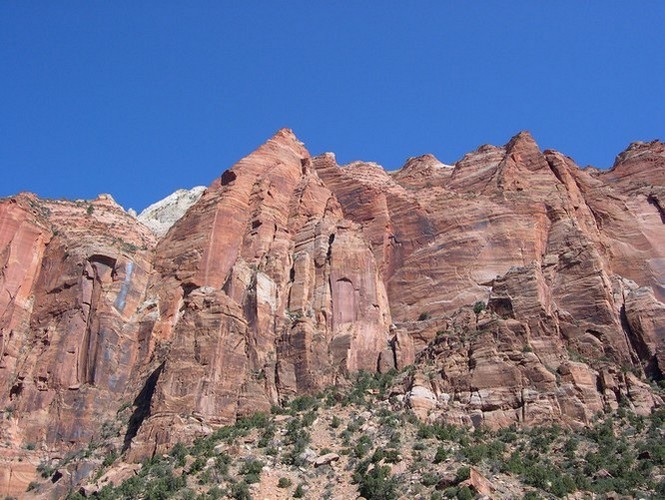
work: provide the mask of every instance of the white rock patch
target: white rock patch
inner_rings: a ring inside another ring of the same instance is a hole
[[[165,198],[151,205],[145,209],[138,215],[137,219],[151,230],[156,235],[161,238],[166,234],[169,230],[185,213],[189,208],[199,200],[206,188],[203,186],[198,186],[189,190],[183,189],[178,190]]]

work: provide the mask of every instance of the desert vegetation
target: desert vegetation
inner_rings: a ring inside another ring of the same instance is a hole
[[[331,387],[317,395],[296,397],[268,413],[258,413],[187,443],[177,443],[168,453],[158,454],[144,461],[129,478],[114,482],[112,473],[125,467],[120,456],[102,441],[89,454],[99,461],[94,486],[71,491],[68,498],[135,499],[302,498],[353,498],[360,495],[368,500],[388,500],[400,498],[473,498],[486,487],[497,497],[562,498],[576,492],[601,495],[619,494],[639,498],[658,498],[665,494],[665,443],[665,409],[657,409],[649,418],[636,415],[626,407],[601,415],[587,429],[572,429],[554,425],[528,429],[512,426],[497,431],[464,428],[440,422],[420,422],[395,391],[410,374],[408,370],[401,373],[375,374],[360,372],[348,387]],[[39,493],[62,468],[84,457],[67,457],[67,463],[42,464],[43,482],[30,483],[30,490]],[[113,438],[112,424],[107,424],[106,438]]]

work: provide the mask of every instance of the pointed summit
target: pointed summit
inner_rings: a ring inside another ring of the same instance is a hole
[[[301,142],[297,138],[295,134],[292,129],[286,127],[282,127],[273,135],[272,139],[279,140],[284,139],[282,140]]]
[[[278,130],[266,143],[270,143],[271,142],[279,144],[283,146],[294,148],[304,148],[304,144],[298,139],[296,135],[292,129],[284,127]]]
[[[508,153],[512,153],[516,152],[527,151],[531,153],[536,152],[540,153],[540,149],[538,145],[533,137],[530,132],[525,130],[520,132],[511,138],[509,142],[505,146]]]
[[[287,165],[293,168],[296,172],[300,172],[302,160],[310,157],[309,153],[302,142],[298,139],[292,130],[287,128],[281,128],[269,139],[248,155],[240,160],[222,174],[221,178],[216,179],[211,187],[220,187],[234,181],[238,175],[247,174],[254,176],[264,173],[278,165]]]
[[[302,142],[300,141],[292,130],[288,128],[280,128],[273,136],[260,146],[246,158],[251,157],[261,152],[272,151],[289,151],[299,157],[310,157],[309,153]]]
[[[506,154],[506,159],[514,163],[514,165],[506,164],[503,170],[515,168],[519,170],[525,169],[532,172],[540,170],[546,172],[548,178],[551,174],[544,156],[538,145],[529,131],[522,131],[513,137],[505,146]]]

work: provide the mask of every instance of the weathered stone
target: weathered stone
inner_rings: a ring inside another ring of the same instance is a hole
[[[182,189],[175,192],[163,199],[151,205],[145,209],[138,215],[134,215],[138,220],[148,227],[159,237],[163,237],[168,231],[201,196],[206,188],[202,186],[198,186],[188,190]]]
[[[319,467],[325,465],[331,464],[331,463],[339,460],[340,456],[335,453],[329,453],[317,457],[313,463],[315,467]]]
[[[84,447],[102,431],[95,423],[113,420],[119,407],[130,407],[129,425],[120,431],[125,460],[139,460],[258,411],[268,411],[273,404],[335,384],[357,370],[386,371],[415,364],[413,376],[405,380],[404,399],[422,419],[441,419],[460,425],[534,425],[556,421],[575,426],[587,424],[596,412],[625,402],[641,415],[662,403],[643,378],[663,378],[665,306],[665,145],[659,142],[632,144],[608,172],[578,168],[570,158],[553,151],[541,152],[529,133],[520,133],[502,147],[483,146],[449,167],[430,155],[410,159],[400,171],[388,173],[376,164],[357,162],[340,168],[331,153],[313,158],[289,130],[283,130],[200,192],[175,194],[145,217],[165,220],[158,237],[106,195],[84,202],[45,200],[24,193],[0,201],[0,408],[10,408],[0,427],[0,439],[9,444],[0,467],[5,487],[25,441],[60,455]],[[94,464],[75,471],[71,484],[80,484]],[[35,468],[22,471],[28,483]]]
[[[480,495],[484,495],[491,496],[494,490],[492,483],[479,472],[475,467],[470,467],[470,478],[458,484],[461,487],[467,486]]]

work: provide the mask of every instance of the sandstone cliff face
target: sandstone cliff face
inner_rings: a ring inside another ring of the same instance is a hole
[[[654,332],[659,312],[657,299],[636,305],[634,298],[636,283],[661,296],[663,275],[662,258],[664,232],[659,202],[665,164],[662,143],[632,145],[608,173],[584,172],[566,157],[554,151],[541,152],[528,133],[520,133],[503,148],[484,146],[467,155],[451,169],[430,156],[412,159],[393,175],[371,165],[357,164],[337,168],[331,155],[314,158],[321,176],[338,196],[346,216],[362,224],[381,264],[393,317],[421,350],[430,341],[418,360],[434,363],[424,380],[420,369],[414,378],[409,399],[422,416],[440,417],[459,422],[500,426],[515,422],[535,423],[553,419],[583,423],[605,407],[614,407],[621,396],[633,393],[639,411],[648,412],[655,402],[646,389],[628,370],[646,368],[655,379],[663,376],[652,339],[663,336]],[[438,336],[416,321],[417,317],[455,315],[455,321],[438,322]],[[490,314],[466,315],[455,312],[478,301],[488,302]],[[627,310],[648,310],[643,326],[630,327]]]
[[[197,204],[176,225],[156,249],[156,273],[147,296],[158,312],[152,334],[156,342],[169,343],[168,353],[162,359],[148,411],[150,418],[141,428],[132,446],[137,454],[145,454],[145,446],[166,445],[188,437],[194,428],[202,432],[208,424],[224,424],[259,410],[265,411],[285,397],[321,389],[353,370],[376,370],[381,355],[387,348],[391,319],[386,293],[370,249],[357,225],[345,219],[338,203],[313,170],[308,153],[290,131],[282,131],[251,155],[238,163],[210,187]]]
[[[107,196],[86,203],[36,199],[33,195],[22,194],[3,202],[0,212],[3,264],[2,280],[3,300],[0,310],[0,405],[4,410],[2,441],[10,445],[4,451],[10,460],[0,465],[6,478],[26,477],[26,463],[20,464],[21,474],[17,476],[11,459],[26,453],[23,449],[47,450],[60,457],[68,450],[84,447],[99,431],[99,425],[112,416],[120,405],[135,366],[141,362],[137,314],[151,268],[148,248],[154,245],[154,237]],[[18,482],[24,492],[26,485]]]
[[[4,408],[0,476],[9,488],[21,488],[37,462],[82,448],[102,433],[101,423],[114,421],[118,409],[129,407],[130,419],[121,429],[121,447],[127,460],[137,460],[256,411],[264,411],[286,399],[344,381],[350,371],[400,368],[416,363],[404,399],[423,418],[497,427],[517,422],[531,425],[554,420],[582,426],[597,412],[625,402],[644,414],[661,402],[650,390],[644,378],[662,379],[665,332],[665,144],[633,143],[608,172],[578,168],[571,159],[553,151],[541,151],[528,133],[517,134],[505,147],[483,146],[449,167],[430,155],[410,159],[400,171],[388,173],[376,164],[357,162],[340,168],[331,153],[313,158],[289,130],[283,130],[212,183],[187,211],[170,214],[170,230],[154,234],[105,195],[89,203],[43,200],[24,193],[0,202],[0,408]],[[20,474],[11,472],[19,456],[25,458]]]

